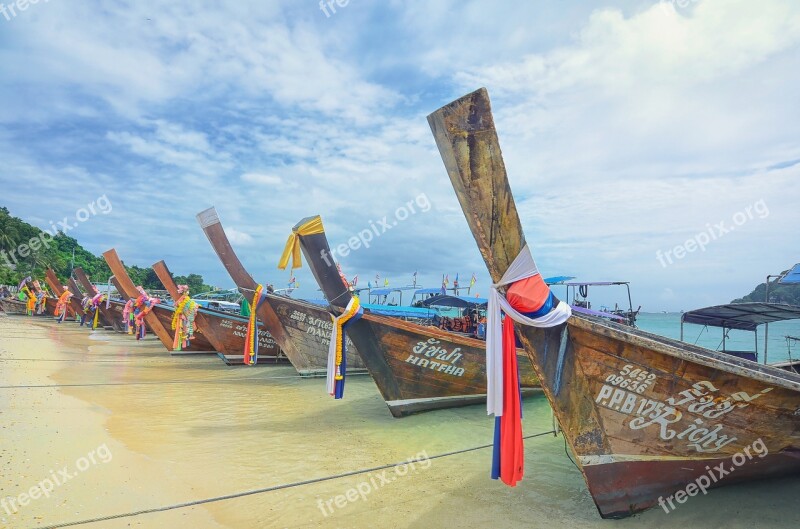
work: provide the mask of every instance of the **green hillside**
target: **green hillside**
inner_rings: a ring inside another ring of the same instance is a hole
[[[778,284],[778,279],[770,281],[769,292],[769,302],[782,303],[800,306],[800,285],[782,285]],[[761,283],[749,294],[741,298],[735,299],[730,303],[765,302],[766,283]]]
[[[69,278],[72,270],[74,253],[74,268],[81,267],[95,283],[106,282],[112,273],[102,257],[96,256],[82,247],[77,240],[61,232],[53,236],[11,215],[7,207],[0,207],[0,285],[16,285],[25,277],[30,276],[36,279],[43,279],[45,270],[49,267],[53,268],[61,281]],[[148,290],[164,290],[153,269],[125,265],[133,284],[141,285]],[[192,294],[208,291],[214,288],[204,284],[202,276],[194,273],[187,276],[174,276],[176,283],[189,285]]]

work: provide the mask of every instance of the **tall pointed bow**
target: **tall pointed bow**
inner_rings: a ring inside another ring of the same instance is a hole
[[[267,300],[258,307],[258,316],[283,352],[298,372],[303,375],[319,375],[325,372],[327,365],[327,346],[330,334],[330,329],[319,329],[315,324],[308,328],[302,328],[306,322],[316,322],[320,325],[329,324],[329,315],[324,309],[289,298],[267,294]],[[258,285],[239,260],[223,228],[216,210],[212,207],[198,214],[197,220],[224,266],[242,293],[251,300]]]
[[[248,289],[254,292],[258,284],[256,282],[244,267],[233,249],[220,221],[219,217],[215,208],[211,207],[199,213],[196,217],[200,225],[216,253],[230,275],[239,288]]]
[[[799,471],[800,376],[767,366],[762,366],[648,333],[574,314],[566,324],[548,329],[526,327],[517,331],[542,383],[543,389],[575,454],[597,507],[604,517],[622,517],[658,504],[659,497],[666,498],[704,476],[710,467],[724,461],[726,470],[740,457],[746,458],[731,474],[715,478],[709,486],[720,486],[739,480]],[[458,199],[494,282],[498,283],[525,244],[522,229],[509,186],[486,91],[482,88],[433,113],[428,119]],[[739,456],[760,447],[769,455]]]
[[[493,119],[488,93],[484,87],[445,106],[428,116],[428,121],[458,199],[494,282],[498,281],[525,244],[522,228],[509,184]]]

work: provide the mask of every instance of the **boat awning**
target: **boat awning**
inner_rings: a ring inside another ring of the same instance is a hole
[[[729,304],[698,309],[684,313],[682,318],[684,322],[709,326],[750,331],[755,331],[759,325],[780,321],[800,319],[800,307],[791,305],[758,302],[756,303]]]
[[[398,290],[399,289],[391,288],[383,288],[379,289],[373,289],[369,291],[369,295],[371,296],[375,296],[388,295]]]
[[[375,314],[393,317],[420,318],[431,318],[438,313],[436,310],[432,308],[411,307],[405,306],[398,306],[374,304],[362,304],[361,306],[366,309]]]
[[[545,278],[544,281],[548,286],[554,285],[558,285],[563,284],[567,281],[569,281],[576,278],[573,276],[555,276],[553,277]]]
[[[420,295],[437,294],[441,293],[442,288],[440,287],[436,287],[438,288],[427,288],[419,289],[415,291],[414,295]]]
[[[375,314],[394,317],[419,318],[432,318],[438,311],[432,308],[425,308],[401,306],[374,304],[361,303],[361,307]],[[303,300],[316,305],[326,307],[330,306],[326,300],[315,299]]]
[[[460,308],[465,308],[485,305],[488,303],[488,299],[482,298],[474,298],[463,296],[441,295],[442,294],[422,300],[421,304],[425,306],[440,306]]]
[[[614,314],[606,312],[592,310],[581,307],[575,306],[571,306],[571,310],[574,312],[597,317],[601,317],[611,319],[617,321],[627,322],[627,318]]]
[[[800,284],[800,263],[798,263],[785,275],[779,280],[779,284]]]
[[[570,282],[565,285],[572,286],[601,286],[622,285],[626,285],[630,282],[622,281],[613,281],[611,282]]]

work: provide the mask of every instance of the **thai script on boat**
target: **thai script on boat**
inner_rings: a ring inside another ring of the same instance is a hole
[[[247,325],[243,324],[234,324],[233,320],[224,319],[220,323],[220,327],[224,328],[231,329],[233,335],[238,337],[247,338]],[[271,335],[267,330],[259,329],[258,336],[259,346],[268,347],[274,346],[276,343]]]
[[[302,329],[305,325],[304,333],[317,337],[321,343],[327,346],[330,342],[333,326],[331,318],[324,319],[316,317],[293,309],[290,319],[299,323],[298,328]],[[353,347],[352,341],[346,336],[346,343],[348,348]]]
[[[425,341],[418,342],[405,362],[424,368],[428,368],[436,371],[455,376],[464,376],[465,368],[455,366],[462,358],[461,348],[457,347],[449,351],[439,345],[442,341],[431,338]]]
[[[658,425],[660,438],[664,440],[680,439],[688,442],[687,446],[699,452],[716,452],[737,440],[734,436],[724,433],[722,424],[708,424],[702,419],[715,420],[737,409],[749,406],[752,401],[773,390],[768,387],[753,396],[741,390],[728,396],[713,396],[719,390],[709,381],[698,382],[662,403],[640,395],[644,390],[640,391],[641,385],[633,386],[633,382],[623,385],[636,372],[636,382],[642,378],[640,369],[631,371],[633,366],[627,365],[617,374],[608,375],[594,402],[602,407],[635,417],[627,425],[634,430],[643,429],[654,425]],[[678,425],[684,417],[684,412],[700,416],[687,425]],[[648,373],[641,381],[651,380]]]
[[[769,451],[763,440],[760,438],[731,457],[731,465],[726,468],[725,460],[713,467],[706,466],[707,473],[701,475],[683,489],[665,498],[659,496],[658,503],[668,514],[676,508],[673,499],[681,504],[701,491],[705,495],[710,487],[723,479],[756,456],[763,458],[768,455]]]

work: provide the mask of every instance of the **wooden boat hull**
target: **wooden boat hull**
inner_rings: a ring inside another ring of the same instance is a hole
[[[245,344],[249,323],[247,319],[223,312],[210,309],[199,308],[195,317],[195,322],[197,329],[210,343],[226,364],[231,365],[243,365]],[[259,349],[258,354],[259,360],[257,365],[268,365],[287,361],[269,332],[259,327],[258,335]],[[178,289],[165,262],[161,260],[153,265],[153,269],[173,300],[178,300],[180,296]]]
[[[732,473],[710,486],[724,485],[736,480],[800,472],[800,377],[787,386],[784,376],[775,369],[739,361],[684,344],[680,348],[654,336],[611,323],[573,316],[566,325],[548,330],[525,328],[522,340],[545,381],[544,388],[581,467],[594,500],[603,518],[623,517],[658,504],[659,498],[668,498],[721,462],[733,469],[731,458],[748,448],[753,455]],[[769,452],[764,458],[755,456],[754,443]],[[561,353],[562,333],[566,331],[566,345]],[[633,378],[622,374],[638,371]],[[730,369],[719,369],[723,361]]]
[[[793,472],[800,470],[800,375],[744,360],[591,317],[574,314],[565,324],[549,329],[517,327],[517,334],[530,358],[602,517],[623,517],[670,500],[673,494],[687,493],[705,473],[711,487]],[[485,88],[461,98],[431,115],[428,119],[449,176],[494,283],[498,283],[526,243],[510,188]],[[729,475],[708,474],[721,462]]]
[[[360,320],[349,326],[347,334],[359,350],[393,416],[400,417],[413,413],[443,408],[462,406],[485,402],[486,392],[485,344],[481,340],[392,317],[381,316],[367,312]],[[343,284],[336,264],[321,257],[331,255],[327,238],[323,233],[299,235],[300,245],[313,274],[328,299],[337,300],[343,308],[353,297]],[[539,385],[529,361],[525,357],[519,364],[521,386],[527,391]],[[314,219],[310,218],[299,222],[294,230]]]
[[[328,344],[330,340],[330,328],[324,329],[326,323],[330,326],[330,315],[323,308],[290,298],[268,294],[266,301],[259,306],[257,316],[298,373],[304,376],[323,376],[327,373],[328,353]],[[221,261],[243,295],[252,297],[257,286],[256,282],[243,266],[236,255],[223,229],[215,210],[211,208],[197,215],[199,223]],[[355,347],[351,347],[347,352],[348,373],[364,372],[365,366]],[[306,322],[314,322],[310,327]],[[281,313],[276,309],[282,306]]]
[[[110,328],[120,332],[122,331],[121,322],[115,325],[113,316],[110,313],[106,308],[104,302],[99,305],[100,316],[99,314],[99,321],[104,328]],[[95,288],[88,277],[80,266],[73,271],[75,278],[80,286],[87,292],[94,292]]]
[[[27,315],[27,307],[26,303],[16,300],[6,298],[1,300],[0,301],[0,307],[6,314],[11,315]]]

